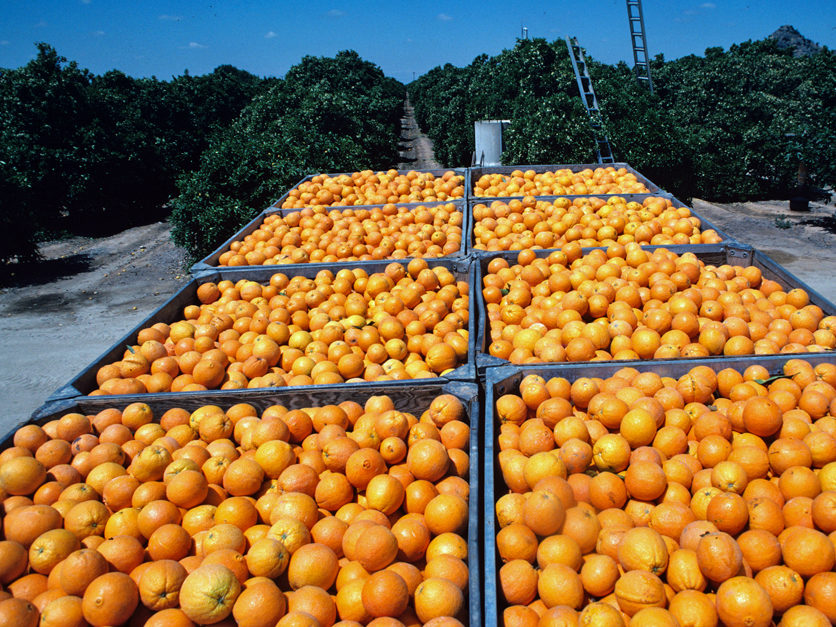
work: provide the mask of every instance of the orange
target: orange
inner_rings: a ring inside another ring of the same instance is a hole
[[[456,616],[464,603],[464,597],[461,590],[451,581],[439,578],[427,578],[415,589],[414,600],[415,610],[418,617],[424,624],[435,618],[446,616]]]
[[[245,627],[259,627],[263,625],[275,625],[286,612],[287,602],[284,594],[275,584],[268,580],[247,586],[237,598],[233,607],[232,615],[238,625]]]
[[[400,575],[390,570],[383,570],[373,574],[363,582],[361,596],[363,606],[371,617],[396,617],[401,615],[407,608],[410,598],[406,583]]]
[[[732,577],[720,585],[717,591],[716,602],[718,616],[723,623],[730,626],[768,626],[772,621],[773,607],[769,595],[755,580],[745,577]]]
[[[220,564],[209,564],[198,568],[190,573],[185,579],[180,589],[180,607],[188,618],[198,623],[212,623],[221,621],[232,613],[233,606],[241,591],[241,587],[235,575],[226,567]],[[210,588],[216,592],[212,596],[207,596],[204,591]]]
[[[311,543],[300,547],[291,555],[287,571],[289,584],[294,590],[307,585],[314,585],[326,589],[330,588],[336,579],[338,568],[338,559],[333,550],[323,544]]]
[[[139,603],[139,593],[136,585],[132,579],[123,573],[114,572],[101,575],[92,581],[85,590],[82,601],[82,610],[85,619],[93,625],[116,625],[127,621],[133,614]]]

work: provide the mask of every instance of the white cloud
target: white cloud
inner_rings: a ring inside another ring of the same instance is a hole
[[[337,17],[341,17],[346,15],[345,11],[344,11],[337,9],[332,9],[327,12],[327,16],[336,18]]]
[[[171,15],[165,14],[163,14],[159,16],[159,20],[164,21],[180,21],[182,20],[182,16]]]
[[[48,24],[46,21],[42,20],[33,25],[35,26],[33,27],[40,28],[48,26]]]
[[[91,4],[92,0],[81,0],[81,3],[84,4]]]
[[[711,2],[705,2],[700,5],[700,8],[705,9],[714,9],[718,6],[715,3]]]
[[[10,41],[8,40],[0,40],[0,46],[5,46],[10,45]]]
[[[270,38],[274,38],[278,36],[276,32],[272,31],[270,31],[265,34],[265,38],[270,39]]]
[[[197,42],[189,42],[188,47],[190,49],[202,49],[207,48],[207,46],[199,43]]]
[[[436,18],[442,21],[452,21],[454,18],[448,14],[444,13],[440,13]]]
[[[105,35],[105,31],[101,30],[97,30],[92,32],[93,35],[99,37]]]

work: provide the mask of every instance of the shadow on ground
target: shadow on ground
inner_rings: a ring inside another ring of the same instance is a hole
[[[28,286],[41,285],[89,271],[92,259],[88,253],[80,253],[61,258],[27,262],[7,264],[0,267],[0,288],[23,287]]]
[[[836,234],[836,216],[831,215],[829,216],[823,216],[801,221],[800,224],[814,226],[828,231],[828,232]]]

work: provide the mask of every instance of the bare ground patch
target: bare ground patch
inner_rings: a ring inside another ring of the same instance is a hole
[[[43,244],[40,249],[45,260],[36,264],[4,266],[0,279],[0,427],[12,425],[35,410],[54,392],[183,286],[189,279],[184,253],[171,242],[169,225],[165,221],[133,228],[105,238],[72,238]]]

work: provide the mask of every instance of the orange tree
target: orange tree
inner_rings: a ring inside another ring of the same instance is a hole
[[[175,177],[184,169],[194,167],[210,133],[227,125],[266,81],[231,66],[223,66],[204,76],[183,75],[164,82],[153,78],[134,79],[115,69],[97,76],[59,55],[53,47],[41,42],[36,57],[21,68],[0,70],[0,261],[32,259],[37,256],[37,240],[65,233],[97,234],[164,217],[163,207],[174,191]]]
[[[505,136],[506,151],[502,159],[508,163],[546,163],[560,155],[561,162],[589,162],[593,157],[592,137],[585,119],[565,47],[560,41],[549,43],[542,39],[518,40],[514,48],[505,50],[495,57],[480,55],[466,68],[457,68],[449,64],[435,68],[412,83],[408,87],[418,123],[433,141],[436,157],[445,165],[451,167],[470,165],[474,143],[474,121],[485,119],[508,119],[512,122]]]
[[[836,184],[836,56],[826,48],[812,56],[795,57],[790,50],[781,50],[770,40],[734,44],[728,51],[710,47],[703,56],[692,55],[668,62],[661,55],[652,61],[655,95],[638,86],[627,64],[605,65],[585,54],[616,159],[628,162],[660,185],[685,199],[696,196],[724,201],[784,196],[794,187],[799,161],[808,165],[812,184],[824,187]],[[463,69],[448,65],[435,68],[407,86],[421,127],[434,142],[438,159],[449,166],[469,164],[473,147],[473,121],[490,118],[509,118],[504,164],[590,162],[594,149],[564,41],[519,40],[515,47],[491,58],[483,54]]]
[[[403,86],[393,79],[386,77],[379,68],[350,51],[338,53],[334,58],[306,57],[265,93],[256,98],[229,127],[216,135],[202,155],[197,169],[182,176],[178,182],[179,195],[172,201],[173,238],[195,259],[204,256],[306,174],[313,172],[334,172],[389,168],[399,160],[397,148],[402,110]]]
[[[824,50],[812,56],[795,57],[791,50],[780,50],[773,41],[765,40],[732,45],[728,51],[717,48],[708,48],[703,57],[693,55],[669,62],[658,59],[653,69],[659,106],[667,111],[680,139],[691,153],[694,166],[696,192],[705,197],[726,201],[781,196],[794,186],[799,160],[808,165],[813,183],[822,186],[836,184],[836,56],[832,51]]]
[[[605,125],[616,159],[626,162],[656,183],[685,199],[696,195],[695,178],[695,159],[694,148],[689,142],[690,136],[682,126],[678,124],[674,113],[664,105],[658,95],[651,95],[646,88],[636,83],[632,70],[623,62],[616,65],[609,65],[590,61],[590,68]]]

